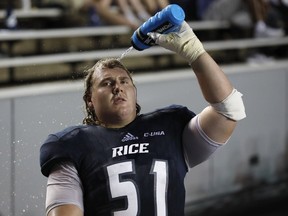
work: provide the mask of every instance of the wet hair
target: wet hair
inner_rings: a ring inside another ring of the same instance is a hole
[[[107,69],[120,68],[126,71],[134,86],[135,86],[130,72],[120,61],[114,58],[105,58],[107,59],[102,59],[97,62],[93,67],[85,71],[86,74],[85,79],[85,89],[83,97],[83,99],[85,103],[85,107],[86,115],[83,120],[83,124],[92,125],[99,125],[101,124],[96,115],[94,108],[89,106],[88,104],[91,100],[91,90],[94,84],[93,75],[96,69]],[[140,113],[141,107],[137,102],[136,104],[136,112],[137,116]]]

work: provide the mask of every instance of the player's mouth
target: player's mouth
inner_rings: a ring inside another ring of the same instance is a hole
[[[126,99],[122,97],[118,96],[115,96],[113,99],[113,103],[115,104],[119,104],[126,101]]]

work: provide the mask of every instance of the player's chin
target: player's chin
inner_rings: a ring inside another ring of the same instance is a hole
[[[127,104],[123,103],[119,104],[118,104],[114,106],[116,112],[117,112],[121,115],[128,116],[126,115],[130,116],[128,115],[133,114],[134,111],[132,107]]]

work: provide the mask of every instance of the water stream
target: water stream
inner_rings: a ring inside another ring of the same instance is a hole
[[[116,59],[119,61],[121,61],[127,54],[133,50],[133,46],[130,47],[122,53],[120,57]]]

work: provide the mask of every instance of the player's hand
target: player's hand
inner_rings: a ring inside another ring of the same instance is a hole
[[[184,21],[181,25],[181,26],[178,32],[173,32],[166,34],[160,34],[156,32],[151,32],[147,34],[159,45],[178,54],[188,61],[190,64],[196,60],[201,54],[205,52],[205,51],[202,44],[193,31],[187,22]]]

